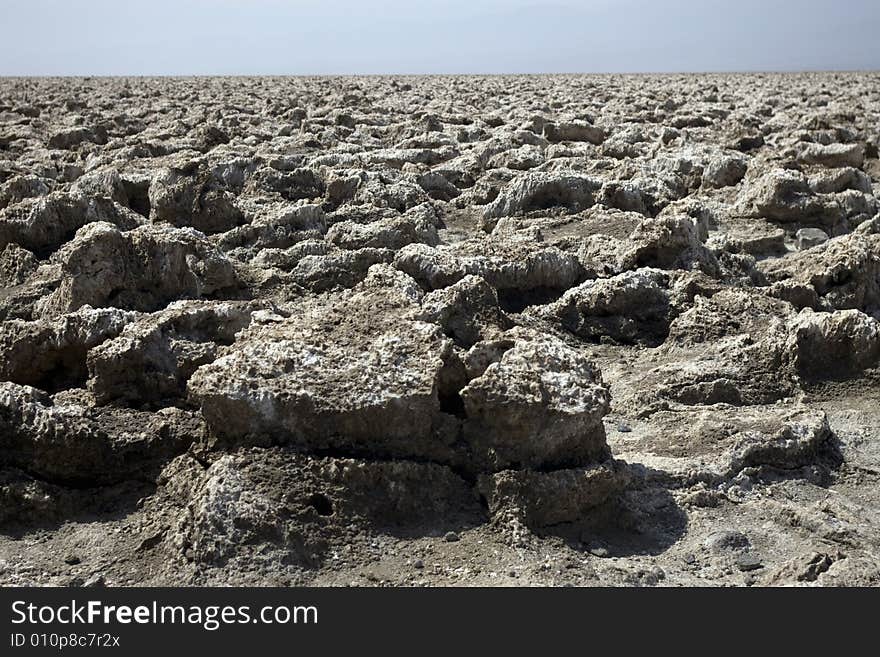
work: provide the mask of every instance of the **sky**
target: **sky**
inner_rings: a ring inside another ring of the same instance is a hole
[[[474,73],[779,71],[880,69],[880,0],[553,0],[544,3],[533,0],[310,0],[0,0],[0,75],[253,75]]]

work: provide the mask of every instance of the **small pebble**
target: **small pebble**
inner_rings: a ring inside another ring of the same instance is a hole
[[[705,546],[713,552],[732,551],[743,549],[747,549],[750,545],[748,538],[741,532],[733,530],[719,530],[711,533],[705,540]]]
[[[736,564],[740,571],[746,572],[759,569],[763,567],[763,564],[758,556],[748,551],[737,556],[736,560]]]
[[[88,579],[84,582],[83,587],[92,588],[97,588],[104,587],[106,584],[104,577],[100,574],[95,574]]]
[[[816,228],[804,228],[797,231],[796,236],[796,245],[798,250],[805,250],[821,244],[829,240],[829,235],[823,230]]]

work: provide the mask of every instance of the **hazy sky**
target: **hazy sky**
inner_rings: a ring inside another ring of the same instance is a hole
[[[621,72],[767,70],[880,69],[880,0],[559,0],[543,3],[532,0],[387,0],[0,0],[3,28],[0,38],[0,75],[283,74],[390,73]]]

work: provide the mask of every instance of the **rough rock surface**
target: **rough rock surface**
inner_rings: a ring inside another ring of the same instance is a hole
[[[880,579],[880,214],[876,124],[880,117],[880,77],[866,74],[599,76],[0,80],[0,584],[198,585],[879,585]]]

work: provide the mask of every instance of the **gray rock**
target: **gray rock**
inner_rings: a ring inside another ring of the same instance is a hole
[[[165,222],[178,227],[191,227],[208,234],[227,231],[245,222],[244,215],[235,203],[235,196],[223,179],[214,172],[193,163],[182,169],[172,168],[159,172],[153,179],[149,188],[150,218],[153,223]]]
[[[857,143],[846,144],[837,143],[833,144],[807,144],[798,155],[799,160],[807,164],[816,164],[829,167],[844,167],[848,166],[859,168],[864,164],[864,146]]]
[[[334,224],[327,232],[325,239],[345,249],[360,249],[365,247],[399,249],[408,244],[415,243],[422,243],[435,247],[439,241],[436,228],[433,224],[420,217],[409,217],[405,215],[393,220],[381,220],[366,224],[360,224],[349,221],[345,221]]]
[[[708,549],[713,552],[736,551],[744,550],[749,548],[751,544],[746,535],[741,532],[733,530],[723,530],[714,532],[707,537],[705,544]]]
[[[467,420],[463,434],[475,451],[491,459],[490,469],[497,470],[517,464],[521,467],[546,468],[585,464],[604,460],[609,457],[602,417],[608,413],[610,397],[599,373],[590,361],[556,339],[513,333],[514,346],[505,352],[499,361],[488,366],[481,376],[470,381],[460,392]]]
[[[880,243],[880,234],[857,233],[826,242],[808,251],[800,252],[779,260],[762,262],[760,267],[769,282],[787,281],[794,284],[800,284],[812,287],[825,309],[857,309],[871,313],[880,307],[880,257],[877,250]]]
[[[259,304],[236,302],[181,301],[172,303],[162,311],[141,317],[113,335],[111,339],[90,349],[87,356],[88,386],[97,403],[120,402],[139,405],[186,397],[186,383],[190,375],[199,367],[214,360],[224,344],[231,344],[238,332],[247,327],[251,320],[251,313],[259,308]]]
[[[876,366],[880,360],[880,322],[857,310],[847,310],[830,313],[817,313],[806,310],[801,312],[793,322],[788,345],[792,365],[801,376],[812,381],[856,376],[866,369]]]
[[[528,470],[510,470],[480,477],[478,488],[488,503],[490,512],[497,517],[508,515],[520,516],[525,526],[537,528],[586,520],[630,484],[632,477],[623,464],[610,460],[585,468],[564,469],[547,472]]]
[[[452,344],[435,325],[408,319],[407,313],[416,312],[422,293],[414,281],[397,271],[378,265],[361,285],[325,303],[302,307],[294,316],[253,325],[237,339],[235,350],[196,370],[189,382],[189,389],[216,435],[236,442],[275,441],[300,445],[309,449],[343,448],[369,450],[389,456],[436,457],[449,452],[448,438],[444,440],[442,423],[435,425],[430,419],[438,416],[440,391],[454,363]]]
[[[798,230],[795,237],[798,250],[805,250],[824,243],[829,239],[828,234],[823,230],[816,228],[805,228]]]
[[[0,323],[0,378],[20,384],[37,386],[51,392],[83,384],[86,376],[86,357],[88,350],[119,334],[128,323],[134,321],[136,314],[112,308],[96,309],[86,306],[74,312],[51,320],[38,319],[33,321],[11,320]]]
[[[200,233],[192,229],[182,229],[156,225],[143,226],[125,233],[107,222],[91,223],[77,232],[75,238],[54,255],[53,259],[60,265],[61,280],[56,290],[40,302],[39,309],[43,316],[49,317],[73,311],[85,305],[96,307],[114,307],[133,310],[154,310],[176,299],[207,296],[235,286],[238,280],[230,261]]]
[[[761,559],[753,553],[749,552],[738,554],[735,560],[738,569],[744,572],[748,572],[760,569],[764,567]]]
[[[167,542],[181,553],[187,549],[196,563],[214,567],[248,561],[256,550],[301,566],[314,567],[325,557],[329,540],[338,538],[353,527],[388,529],[414,526],[453,517],[472,520],[480,517],[479,503],[466,483],[449,470],[439,465],[408,462],[362,462],[350,459],[318,458],[278,449],[234,452],[221,457],[205,470],[184,456],[171,464],[163,475],[165,494],[170,497],[179,491],[180,519],[171,529]]]
[[[201,420],[190,413],[172,408],[160,414],[139,413],[123,410],[109,409],[98,413],[79,403],[54,403],[48,395],[32,387],[3,382],[0,386],[0,432],[4,437],[0,447],[0,461],[55,483],[70,485],[106,485],[144,474],[158,467],[185,450],[202,432]]]
[[[741,181],[747,172],[748,166],[747,159],[736,154],[726,154],[713,157],[704,165],[702,172],[702,179],[703,183],[712,187],[726,187],[735,185]]]
[[[565,329],[584,339],[596,341],[607,339],[629,344],[635,343],[660,344],[666,337],[672,313],[668,289],[668,276],[661,270],[647,268],[625,273],[605,279],[591,280],[567,291],[559,301],[539,309],[542,315],[556,319]]]
[[[488,219],[527,213],[533,211],[546,211],[555,207],[560,207],[572,212],[585,209],[593,205],[595,201],[594,195],[601,185],[595,180],[586,176],[573,173],[568,174],[560,173],[528,172],[514,179],[498,198],[485,209],[484,216]]]
[[[594,144],[599,144],[603,142],[605,138],[605,134],[602,129],[584,121],[579,121],[578,120],[565,122],[546,122],[543,126],[543,132],[548,141],[552,142],[571,141],[585,141]]]
[[[93,222],[107,222],[123,230],[129,230],[143,224],[145,218],[107,198],[89,198],[82,195],[57,192],[48,195],[25,199],[21,202],[0,211],[0,246],[16,244],[26,249],[42,254],[49,254],[71,239],[79,229]]]
[[[38,267],[38,261],[33,253],[15,244],[8,244],[0,252],[0,286],[7,288],[22,285]]]

